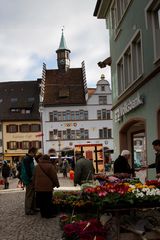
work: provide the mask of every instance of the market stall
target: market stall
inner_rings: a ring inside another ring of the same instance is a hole
[[[76,240],[74,239],[87,240],[118,240],[122,239],[124,240],[130,238],[130,240],[135,239],[144,239],[142,240],[153,239],[155,240],[160,239],[159,235],[160,229],[160,182],[156,181],[149,181],[144,184],[140,183],[138,179],[126,179],[120,180],[113,177],[109,177],[105,178],[99,175],[93,183],[83,185],[78,189],[71,189],[74,191],[55,191],[53,199],[56,208],[59,208],[59,212],[63,213],[59,219],[64,231],[63,239]]]

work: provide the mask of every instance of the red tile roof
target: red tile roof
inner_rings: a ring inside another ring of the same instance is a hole
[[[66,71],[67,72],[58,69],[54,70],[46,70],[45,88],[44,95],[44,106],[56,106],[75,105],[82,105],[86,104],[84,87],[84,83],[82,71],[82,68],[71,68]]]

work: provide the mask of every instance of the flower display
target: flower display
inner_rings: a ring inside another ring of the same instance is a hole
[[[70,240],[74,239],[87,240],[95,240],[93,239],[100,240],[106,240],[107,231],[102,225],[98,219],[94,218],[86,221],[81,221],[70,224],[66,224],[64,227],[64,235],[65,239]],[[75,237],[77,236],[78,238]]]
[[[155,187],[160,188],[160,181],[158,180],[147,180],[146,183],[146,185],[151,186],[149,185],[154,185]]]
[[[144,184],[134,180],[120,180],[122,181],[110,182],[106,182],[105,184],[96,186],[94,185],[83,185],[82,191],[76,192],[58,192],[54,194],[53,201],[54,205],[59,206],[65,211],[68,209],[70,211],[75,210],[85,211],[89,209],[90,212],[97,212],[105,208],[118,208],[125,207],[123,208],[129,207],[144,206],[144,204],[151,206],[158,206],[160,203],[160,182],[156,181],[157,180],[148,181]]]

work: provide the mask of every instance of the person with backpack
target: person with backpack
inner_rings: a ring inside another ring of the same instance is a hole
[[[36,204],[35,197],[35,193],[33,181],[33,175],[35,166],[34,165],[34,157],[35,157],[37,152],[37,148],[33,147],[31,147],[26,155],[23,159],[21,165],[21,175],[20,177],[22,181],[26,188],[25,199],[25,214],[27,215],[31,215],[35,214]]]
[[[8,189],[9,187],[8,177],[10,176],[10,168],[6,160],[3,161],[2,170],[2,175],[4,182],[4,189]]]

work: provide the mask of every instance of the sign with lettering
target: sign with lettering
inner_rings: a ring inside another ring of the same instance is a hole
[[[119,122],[122,118],[125,115],[131,111],[132,111],[136,108],[139,107],[139,106],[144,104],[144,97],[139,95],[138,93],[135,97],[127,99],[127,101],[126,101],[122,104],[116,109],[115,108],[114,115],[114,120],[115,122]]]

